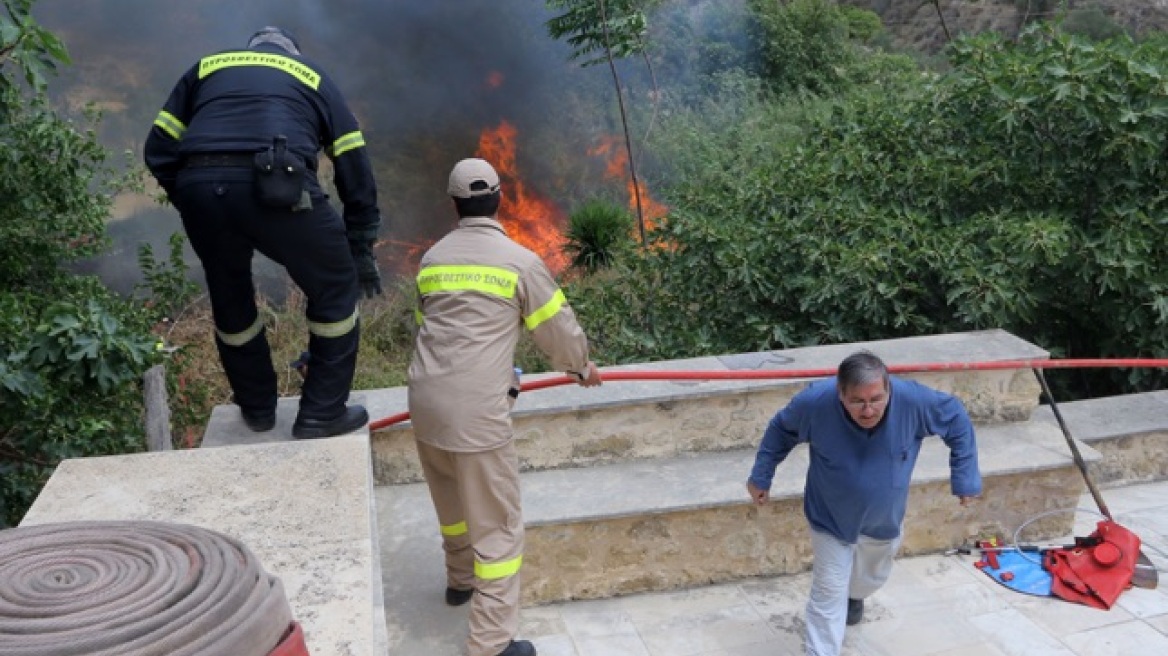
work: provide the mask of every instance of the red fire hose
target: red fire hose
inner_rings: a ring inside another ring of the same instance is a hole
[[[1149,368],[1168,367],[1168,359],[1127,358],[1123,359],[1052,359],[1012,360],[981,362],[950,362],[889,365],[888,370],[892,373],[911,373],[957,371],[977,371],[1019,369],[1091,368]],[[807,378],[820,378],[835,375],[838,369],[834,367],[815,369],[706,371],[700,370],[612,371],[602,373],[602,381],[668,381],[753,380]],[[569,384],[577,384],[577,378],[566,376],[557,376],[521,384],[521,391],[531,391]],[[369,431],[376,431],[407,420],[410,416],[408,410],[370,423]]]

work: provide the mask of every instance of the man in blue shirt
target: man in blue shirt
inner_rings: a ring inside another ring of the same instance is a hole
[[[890,377],[883,360],[863,350],[841,361],[836,377],[810,384],[768,423],[746,487],[755,504],[766,504],[775,470],[797,444],[808,442],[810,459],[804,494],[804,511],[810,525],[814,560],[811,593],[806,609],[806,656],[838,656],[846,627],[862,620],[863,600],[887,582],[900,541],[911,477],[924,437],[939,435],[950,449],[951,490],[964,507],[981,496],[981,484],[973,425],[964,407],[957,398],[910,381]]]

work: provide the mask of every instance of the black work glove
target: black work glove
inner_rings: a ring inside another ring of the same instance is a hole
[[[376,228],[361,230],[350,230],[349,236],[350,249],[357,269],[359,282],[366,297],[372,297],[382,293],[381,278],[375,256],[372,249],[376,233]]]
[[[366,249],[361,252],[354,252],[354,259],[357,269],[359,282],[366,297],[371,297],[381,294],[382,290],[381,283],[381,277],[378,268],[376,259],[371,249]]]

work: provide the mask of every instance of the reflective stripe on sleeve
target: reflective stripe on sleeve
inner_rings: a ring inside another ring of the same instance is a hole
[[[186,128],[185,124],[167,111],[161,110],[153,123],[171,136],[177,140],[181,140]]]
[[[467,533],[468,529],[467,525],[465,521],[463,521],[450,525],[440,525],[440,531],[443,536],[450,537],[455,537],[463,535]]]
[[[340,136],[331,147],[333,157],[337,157],[346,152],[355,148],[364,147],[366,143],[361,132],[356,131]]]
[[[263,330],[264,326],[261,318],[258,315],[255,322],[245,330],[238,333],[228,334],[216,328],[216,333],[221,341],[228,346],[238,347],[246,344],[256,337]]]
[[[516,574],[520,569],[522,562],[522,554],[513,559],[497,563],[483,563],[476,560],[474,567],[475,576],[483,580],[494,580],[504,578]]]
[[[470,265],[446,265],[425,267],[418,273],[417,282],[419,293],[424,294],[443,292],[474,291],[509,299],[515,296],[518,280],[518,274],[510,270],[497,267]]]
[[[528,316],[524,318],[524,322],[528,330],[535,330],[538,326],[558,313],[566,303],[566,298],[562,291],[557,289],[556,293],[553,296],[546,304]]]
[[[245,66],[264,66],[279,69],[289,74],[313,90],[318,90],[321,80],[321,75],[306,65],[292,58],[271,53],[247,51],[228,52],[206,57],[200,59],[198,77],[202,79],[215,72],[227,68]]]
[[[328,323],[308,321],[308,328],[310,333],[317,336],[327,338],[334,338],[344,336],[353,330],[357,322],[359,310],[355,310],[351,316],[340,321]]]

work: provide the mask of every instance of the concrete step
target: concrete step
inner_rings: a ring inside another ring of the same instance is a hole
[[[584,389],[571,384],[520,395],[512,414],[521,464],[525,470],[541,470],[676,456],[696,452],[715,452],[754,447],[773,414],[810,381],[806,378],[741,381],[613,381],[599,388]],[[891,365],[921,363],[965,363],[1047,358],[1046,352],[1004,331],[993,330],[887,340],[856,344],[821,346],[610,367],[602,371],[670,371],[802,370],[834,368],[845,356],[866,347]],[[1038,401],[1039,387],[1029,370],[953,371],[904,375],[961,397],[975,422],[994,423],[1027,420]],[[421,481],[411,424],[405,422],[373,434],[374,478],[382,485]],[[407,410],[405,388],[361,392],[374,418],[387,417]],[[542,376],[524,376],[525,382]]]
[[[527,537],[523,574],[524,604],[535,604],[572,599],[601,598],[639,592],[689,587],[752,576],[797,573],[810,567],[808,530],[802,512],[802,490],[808,461],[806,447],[799,447],[778,470],[770,504],[760,509],[750,504],[743,485],[754,458],[754,449],[684,454],[665,458],[523,473],[522,486]],[[905,554],[935,553],[961,544],[972,536],[992,534],[1010,535],[1027,519],[1056,508],[1074,508],[1085,486],[1058,427],[1042,423],[1022,422],[978,426],[980,462],[985,482],[985,501],[971,508],[961,508],[949,492],[947,450],[939,439],[927,440],[914,474],[903,550]],[[445,581],[436,520],[425,484],[402,484],[375,488],[390,636],[421,620],[428,607],[418,600],[439,594]],[[1024,538],[1038,540],[1068,534],[1074,514],[1054,514],[1034,524]],[[1079,445],[1087,460],[1100,458],[1089,446]]]
[[[1096,484],[1102,487],[1112,487],[1136,483],[1168,480],[1168,390],[1059,403],[1058,408],[1071,435],[1089,445],[1101,454],[1101,459],[1089,465],[1089,472]],[[1035,410],[1032,420],[1058,426],[1050,406],[1044,404]]]

